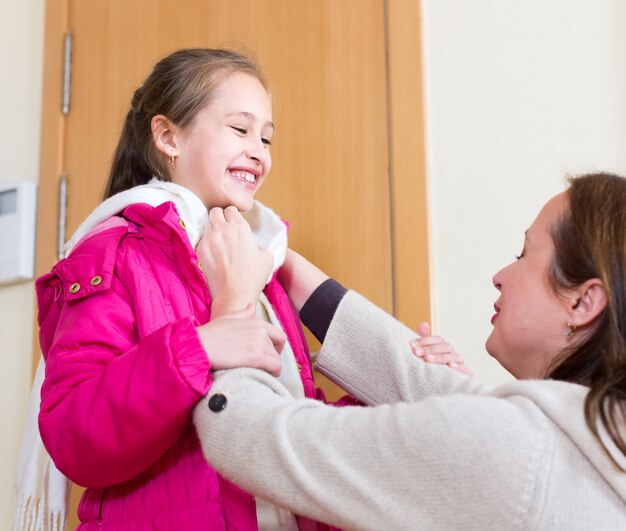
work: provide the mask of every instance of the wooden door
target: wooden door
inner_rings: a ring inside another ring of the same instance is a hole
[[[291,222],[290,245],[351,288],[355,289],[411,325],[430,316],[425,172],[421,84],[419,3],[414,0],[318,0],[314,2],[287,0],[114,0],[103,2],[83,2],[76,0],[47,0],[46,43],[37,255],[37,274],[47,271],[57,259],[57,188],[60,173],[69,175],[67,238],[100,200],[111,157],[132,92],[159,58],[177,48],[192,46],[232,47],[254,53],[271,81],[277,127],[273,150],[274,165],[270,176],[258,197]],[[64,116],[59,112],[63,32],[72,31],[73,43],[70,113]]]
[[[254,53],[270,81],[277,127],[272,146],[273,169],[258,198],[291,222],[290,246],[318,264],[324,271],[412,325],[430,314],[421,85],[419,3],[415,0],[169,0],[109,0],[100,3],[75,0],[47,0],[46,42],[37,254],[37,274],[47,272],[56,260],[57,186],[60,173],[68,174],[67,239],[100,199],[111,158],[132,93],[159,58],[181,47],[227,47]],[[73,40],[70,112],[64,117],[60,112],[62,34],[70,30]],[[340,393],[323,383],[332,398]]]
[[[59,173],[68,174],[67,238],[99,201],[113,151],[131,95],[157,59],[177,48],[193,46],[233,47],[255,53],[272,85],[277,129],[273,145],[273,170],[258,197],[291,222],[290,245],[335,277],[411,323],[429,317],[428,262],[419,51],[419,5],[413,0],[318,0],[314,2],[287,0],[110,0],[106,2],[83,2],[76,0],[48,0],[46,62],[37,259],[37,273],[46,272],[56,260],[56,199]],[[73,42],[70,112],[64,118],[58,111],[62,33],[71,30]]]
[[[99,200],[113,151],[131,95],[157,59],[179,47],[230,47],[253,51],[270,79],[275,105],[276,134],[273,143],[273,170],[258,198],[291,222],[290,244],[332,274],[388,309],[392,308],[387,116],[383,0],[319,0],[312,2],[286,0],[174,1],[110,0],[106,2],[69,2],[69,25],[73,38],[71,102],[63,139],[63,170],[67,173],[69,185],[67,227],[68,237]]]

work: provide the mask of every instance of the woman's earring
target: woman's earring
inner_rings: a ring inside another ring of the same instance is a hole
[[[566,325],[567,327],[566,336],[570,337],[574,335],[577,329],[577,327],[567,322]]]

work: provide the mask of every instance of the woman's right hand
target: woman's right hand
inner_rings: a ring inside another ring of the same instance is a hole
[[[243,367],[250,367],[264,370],[276,376],[280,375],[281,369],[280,353],[285,345],[286,337],[284,333],[256,316],[254,304],[250,304],[240,311],[213,319],[206,324],[197,328],[201,342],[211,362],[211,370],[216,370]]]

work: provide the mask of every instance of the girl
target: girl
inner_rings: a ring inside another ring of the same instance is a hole
[[[516,260],[492,278],[498,292],[492,332],[486,342],[487,351],[520,380],[494,389],[477,379],[441,367],[429,366],[410,354],[407,344],[420,345],[409,330],[357,294],[346,291],[301,257],[292,255],[283,269],[284,282],[306,325],[325,341],[316,363],[321,371],[371,407],[333,410],[306,400],[293,401],[280,384],[265,373],[243,369],[228,371],[216,380],[207,399],[196,406],[194,418],[207,460],[228,477],[249,489],[301,513],[349,529],[625,529],[626,512],[626,179],[611,174],[593,174],[571,180],[571,188],[548,201],[526,233],[523,251]],[[258,441],[258,453],[242,462],[252,441]],[[218,411],[210,407],[216,396],[229,405]],[[324,446],[314,444],[315,433],[327,433]],[[431,341],[418,348],[446,352]]]
[[[74,482],[87,487],[79,506],[80,529],[196,529],[317,528],[314,522],[254,498],[217,474],[204,460],[190,416],[192,408],[211,386],[213,370],[242,365],[258,367],[278,375],[295,397],[316,397],[307,347],[296,314],[275,273],[284,261],[287,241],[285,224],[271,211],[253,200],[271,168],[270,146],[273,130],[271,102],[265,81],[256,65],[248,58],[227,50],[185,49],[163,58],[133,96],[113,162],[103,202],[83,223],[68,244],[69,255],[36,282],[40,341],[46,364],[38,425],[44,444],[59,470]],[[206,226],[223,224],[237,210],[247,213],[247,220],[231,225],[235,237],[248,244],[248,272],[237,279],[238,288],[229,292],[227,299],[213,295],[225,280],[219,274],[203,276],[202,262],[212,267],[220,260],[228,270],[228,254],[217,255],[201,237]],[[258,266],[268,273],[262,279],[249,273]],[[228,207],[225,215],[212,207]],[[238,309],[236,316],[218,317]]]

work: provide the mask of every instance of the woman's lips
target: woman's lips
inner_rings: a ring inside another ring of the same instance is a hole
[[[495,322],[499,314],[500,310],[499,306],[496,304],[494,304],[495,313],[494,314],[491,319],[491,324],[493,325]]]

